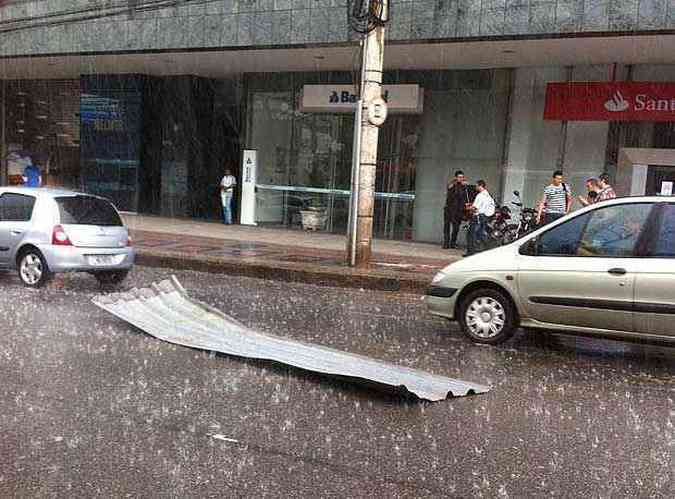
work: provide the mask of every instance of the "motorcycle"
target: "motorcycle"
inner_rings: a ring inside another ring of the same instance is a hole
[[[508,206],[501,206],[497,205],[493,216],[489,217],[486,222],[486,231],[487,237],[483,242],[484,249],[492,249],[502,245],[506,244],[505,239],[509,233],[509,226],[508,221],[512,218],[511,211]],[[470,225],[466,225],[466,230],[470,229]]]
[[[512,241],[523,236],[536,228],[537,226],[536,220],[537,216],[536,210],[524,206],[519,193],[516,189],[513,193],[517,200],[512,202],[513,205],[520,208],[520,218],[518,224],[510,228],[510,237],[513,237]]]
[[[487,220],[487,228],[489,245],[494,247],[508,244],[505,240],[505,238],[509,237],[509,226],[508,221],[512,219],[510,207],[506,206],[496,206],[494,215]]]

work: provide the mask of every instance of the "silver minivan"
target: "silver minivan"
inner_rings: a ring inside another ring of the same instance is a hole
[[[459,322],[464,333],[475,342],[495,344],[508,339],[517,328],[586,334],[621,339],[657,340],[675,344],[675,197],[630,197],[601,202],[580,210],[525,236],[511,244],[458,261],[441,270],[434,278],[424,299],[431,314]]]
[[[16,269],[22,282],[28,287],[41,287],[56,273],[67,272],[90,272],[103,284],[116,284],[124,280],[134,263],[135,256],[128,230],[114,206],[105,198],[64,190],[44,188],[0,187],[0,269],[9,270]]]

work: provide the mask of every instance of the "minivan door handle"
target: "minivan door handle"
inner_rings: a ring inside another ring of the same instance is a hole
[[[620,268],[613,268],[608,270],[608,273],[614,275],[624,275],[627,273],[626,269]]]
[[[13,235],[19,235],[23,234],[23,231],[21,230],[13,229],[15,230],[10,230],[10,233]]]

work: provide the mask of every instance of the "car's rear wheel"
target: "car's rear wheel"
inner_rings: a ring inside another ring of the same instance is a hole
[[[129,274],[129,270],[120,270],[116,271],[105,271],[95,272],[94,275],[99,282],[100,285],[117,285],[123,282]]]
[[[510,299],[501,291],[491,288],[481,288],[468,293],[461,302],[459,309],[459,319],[462,330],[472,341],[485,344],[497,344],[507,340],[514,334],[516,327],[516,313]]]
[[[37,249],[28,249],[21,252],[17,260],[18,266],[18,274],[23,284],[28,287],[38,288],[44,285],[50,280],[53,275],[49,270],[47,263],[42,254]]]

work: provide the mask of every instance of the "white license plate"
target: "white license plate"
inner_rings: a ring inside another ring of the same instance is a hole
[[[116,264],[114,255],[89,255],[88,260],[89,264],[95,266],[107,266]]]

